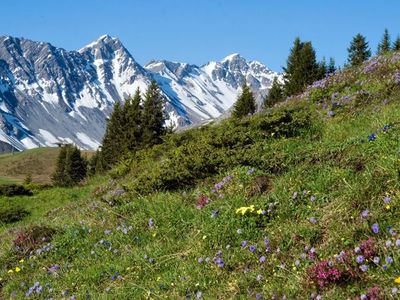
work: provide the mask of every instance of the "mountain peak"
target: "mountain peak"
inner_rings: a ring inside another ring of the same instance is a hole
[[[238,53],[234,53],[232,54],[231,54],[227,56],[221,61],[222,63],[227,61],[231,61],[239,59],[243,59],[243,57]]]

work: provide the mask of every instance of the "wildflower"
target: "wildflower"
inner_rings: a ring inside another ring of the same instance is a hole
[[[368,136],[368,141],[374,141],[377,137],[376,133],[372,133],[372,134]]]
[[[379,232],[379,227],[378,223],[374,223],[371,227],[372,231],[376,234],[380,233]]]
[[[237,234],[239,234],[239,236],[242,232],[242,230],[241,229],[237,229]]]
[[[249,249],[252,253],[256,252],[256,246],[252,245],[249,247]]]
[[[257,293],[256,295],[256,299],[258,300],[262,300],[264,298],[262,294],[261,293]]]
[[[15,272],[14,271],[10,269],[10,271],[9,269],[7,273],[11,274],[11,273]]]
[[[400,247],[400,239],[396,239],[395,244],[397,247]]]
[[[263,280],[264,277],[260,274],[258,274],[256,278],[257,281],[259,281]]]
[[[380,262],[380,258],[379,257],[375,257],[374,256],[373,261],[375,264],[379,264]]]
[[[393,245],[392,241],[388,240],[385,242],[385,246],[389,248],[390,247]]]
[[[400,284],[400,277],[398,277],[394,280],[396,282],[394,283]]]
[[[329,117],[331,117],[335,116],[335,115],[334,111],[330,110],[331,111],[327,111],[329,112],[327,113]]]
[[[356,258],[356,262],[360,264],[364,262],[364,257],[362,255],[358,255]]]
[[[385,258],[386,263],[388,264],[392,264],[393,262],[393,258],[389,256]]]
[[[394,289],[393,287],[391,291],[392,295],[396,295],[398,292],[398,288],[394,287]]]
[[[391,198],[387,196],[385,196],[384,199],[384,203],[387,204],[391,202]]]
[[[15,269],[15,273],[16,271],[17,273],[21,271],[22,270],[18,267],[16,267]]]
[[[298,192],[294,192],[292,196],[292,197],[294,200],[297,199],[298,195]]]
[[[206,257],[205,262],[208,263],[210,262],[210,258],[208,257]]]
[[[198,263],[202,263],[203,262],[203,258],[201,257],[200,257],[197,259]]]
[[[265,256],[261,256],[259,259],[260,264],[261,263],[264,263],[266,261],[266,257]]]
[[[20,263],[24,263],[24,259],[22,259],[18,262]]]
[[[310,199],[312,203],[313,202],[316,200],[316,196],[312,195]]]
[[[360,268],[362,272],[366,272],[368,270],[368,266],[366,265],[361,265]]]
[[[354,250],[355,253],[360,253],[361,250],[360,247],[357,246]]]
[[[312,224],[316,224],[317,222],[316,218],[315,217],[311,217],[309,220]]]
[[[154,226],[154,222],[152,218],[151,217],[148,221],[148,227],[152,228]]]
[[[360,296],[360,300],[367,300],[368,298],[366,294],[361,294]]]
[[[361,217],[365,219],[366,218],[368,218],[369,214],[369,210],[367,209],[366,208],[363,212],[362,210]]]
[[[247,241],[245,240],[241,242],[241,246],[244,247],[248,246],[247,245]]]
[[[300,265],[300,261],[298,260],[296,260],[294,264],[295,264],[296,268],[297,267]]]
[[[211,217],[213,218],[217,217],[220,211],[218,210],[216,210],[212,212]]]
[[[253,174],[255,170],[256,169],[252,168],[248,170],[247,173],[249,175]]]
[[[197,291],[196,293],[196,297],[197,299],[201,299],[202,297],[203,296],[201,291]]]

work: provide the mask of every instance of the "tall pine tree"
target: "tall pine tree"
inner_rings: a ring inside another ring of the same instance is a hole
[[[360,65],[365,61],[370,58],[371,54],[366,38],[359,33],[354,37],[353,38],[348,49],[348,62],[351,66],[355,66]]]
[[[143,109],[141,105],[142,99],[139,87],[135,93],[133,97],[126,100],[124,107],[124,113],[126,122],[125,125],[125,131],[126,149],[129,151],[136,149],[142,144],[143,114]]]
[[[281,83],[279,82],[277,77],[274,77],[274,79],[270,90],[269,91],[268,95],[265,98],[264,103],[264,107],[272,107],[277,103],[281,102],[284,98],[284,93],[283,88]]]
[[[384,33],[381,41],[378,45],[377,53],[378,55],[382,55],[390,51],[391,51],[391,43],[390,36],[387,28],[386,30],[385,28]]]
[[[397,37],[393,44],[393,51],[400,51],[400,36],[397,36]]]
[[[126,135],[125,129],[126,119],[124,113],[124,111],[119,102],[114,103],[114,109],[110,117],[107,121],[107,125],[105,135],[104,135],[101,149],[98,164],[100,168],[99,172],[108,170],[115,164],[116,164],[125,152],[126,146],[125,134]]]
[[[336,72],[335,60],[331,57],[329,61],[328,67],[327,70],[327,74],[332,74]]]
[[[162,137],[167,131],[165,127],[166,116],[164,112],[165,99],[160,90],[156,82],[152,81],[145,94],[145,97],[143,105],[143,132],[142,130],[143,143],[145,146],[149,146],[160,143],[162,141]]]
[[[255,99],[252,92],[246,83],[245,81],[242,87],[242,91],[237,100],[234,106],[232,114],[234,117],[239,118],[252,114],[256,111],[256,106]]]
[[[321,73],[326,70],[326,65],[319,64],[316,59],[316,54],[311,42],[303,42],[297,37],[292,48],[291,48],[289,56],[287,60],[287,65],[284,69],[285,93],[288,96],[300,93],[309,85],[315,81],[324,77],[326,75]]]

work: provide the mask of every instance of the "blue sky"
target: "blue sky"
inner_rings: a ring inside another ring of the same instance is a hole
[[[317,51],[318,56],[334,57],[339,65],[345,62],[349,42],[356,33],[360,32],[366,36],[374,53],[384,29],[388,28],[393,38],[400,33],[400,19],[398,15],[400,8],[400,1],[389,0],[381,1],[359,0],[336,1],[308,0],[299,1],[295,0],[164,0],[116,0],[112,1],[96,0],[40,0],[13,0],[0,3],[0,35],[9,35],[43,41],[47,41],[57,46],[72,50],[78,49],[104,34],[119,37],[129,51],[139,63],[144,64],[153,59],[165,59],[186,62],[201,65],[211,60],[219,60],[231,53],[240,52],[245,58],[261,61],[274,70],[280,70],[285,64],[289,49],[295,37],[299,36],[303,40],[311,40]]]

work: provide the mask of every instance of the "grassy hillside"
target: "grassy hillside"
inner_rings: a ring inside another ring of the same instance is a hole
[[[59,148],[37,148],[35,149],[27,150],[22,152],[18,152],[5,154],[0,154],[0,183],[15,183],[22,182],[29,173],[32,177],[33,182],[40,183],[51,183],[51,175],[54,171],[57,158],[59,152]],[[91,151],[86,151],[86,155],[91,155]]]
[[[79,188],[43,191],[31,197],[1,198],[2,207],[25,209],[29,213],[16,223],[3,225],[0,231],[0,298],[57,299],[369,299],[397,299],[400,277],[400,163],[399,158],[400,122],[400,54],[375,58],[359,68],[349,69],[316,83],[304,93],[268,111],[240,121],[228,120],[166,137],[165,143],[133,154],[110,173],[111,178],[96,178]]]

